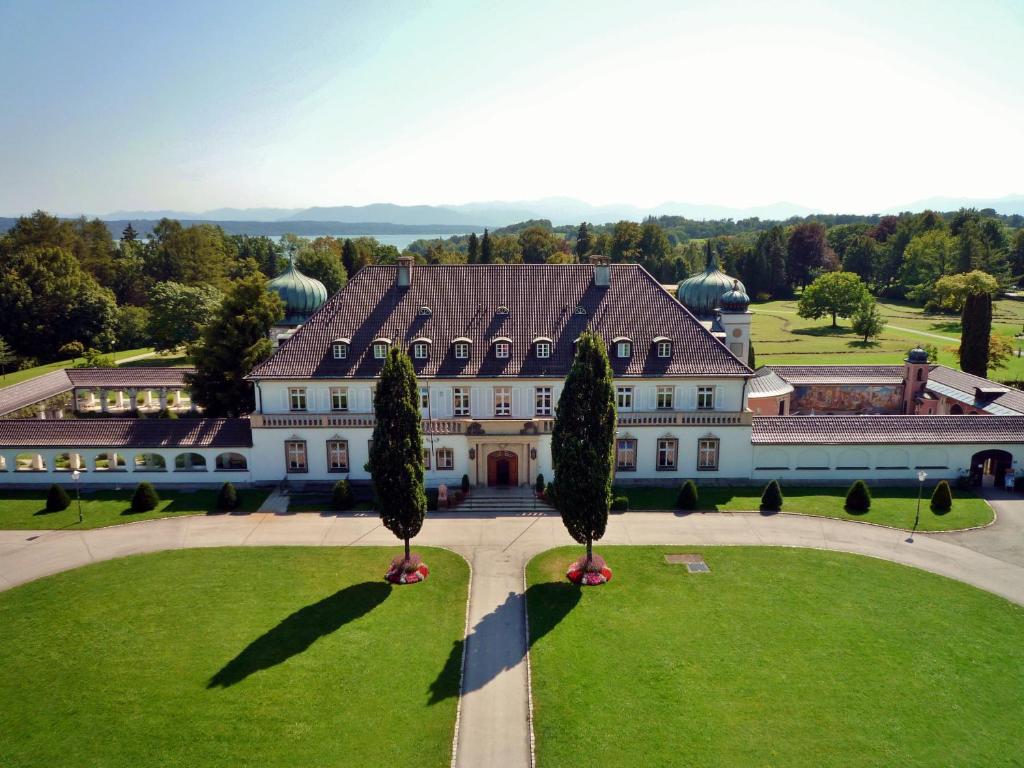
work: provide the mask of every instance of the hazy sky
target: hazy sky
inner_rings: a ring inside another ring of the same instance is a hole
[[[43,209],[64,213],[139,209],[330,205],[384,202],[431,204],[568,195],[596,203],[654,204],[668,200],[746,206],[786,200],[829,210],[868,212],[934,195],[996,196],[1024,191],[1024,0],[804,2],[579,2],[294,2],[59,2],[0,0],[0,215]]]

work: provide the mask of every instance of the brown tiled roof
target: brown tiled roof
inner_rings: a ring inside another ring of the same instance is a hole
[[[65,370],[57,370],[0,389],[0,415],[4,415],[71,390],[72,386]]]
[[[114,368],[77,368],[67,369],[66,373],[74,387],[144,388],[178,388],[186,386],[185,374],[195,372],[195,368],[163,367],[118,367]]]
[[[613,264],[608,289],[593,285],[594,266],[587,264],[564,265],[418,265],[413,268],[410,288],[397,288],[395,266],[370,266],[359,271],[342,290],[329,299],[271,358],[252,371],[251,378],[375,377],[383,364],[372,357],[371,340],[382,336],[405,346],[420,335],[431,339],[430,360],[412,361],[422,376],[565,376],[571,366],[576,338],[586,329],[595,329],[608,341],[619,335],[633,339],[633,357],[626,359],[610,358],[616,376],[750,375],[751,371],[706,331],[692,314],[663,290],[653,277],[638,265]],[[489,343],[500,335],[512,338],[511,358],[497,360]],[[530,342],[537,336],[555,339],[550,359],[537,359]],[[451,341],[461,335],[473,340],[469,360],[455,359]],[[347,360],[333,360],[331,341],[344,336],[353,340]],[[673,357],[657,358],[652,343],[656,335],[673,339]],[[507,315],[495,314],[500,305],[510,309]],[[430,307],[430,314],[419,315],[422,306]],[[576,314],[577,307],[582,307],[586,314]]]
[[[871,415],[867,416],[770,416],[753,418],[752,443],[757,444],[891,444],[996,442],[1013,443],[1024,443],[1024,416],[954,415],[928,416],[898,415]]]
[[[887,385],[903,383],[904,365],[771,365],[767,367],[793,385],[831,384],[870,384]]]
[[[988,411],[1001,415],[1012,413],[1024,414],[1024,392],[987,379],[940,365],[936,365],[931,368],[926,389],[930,389],[933,393],[947,396]],[[977,388],[1002,388],[1007,391],[988,397],[977,397]],[[932,388],[933,383],[955,390],[960,396],[946,389]]]
[[[768,367],[762,367],[756,370],[754,377],[749,380],[748,397],[753,398],[786,395],[794,390],[793,386]]]
[[[99,418],[95,419],[64,419],[58,420],[18,419],[0,420],[0,448],[42,448],[46,447],[79,448],[125,447],[142,448],[181,447],[251,447],[252,442],[249,419],[170,419]]]

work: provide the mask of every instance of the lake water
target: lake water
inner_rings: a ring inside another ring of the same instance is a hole
[[[385,245],[394,245],[400,252],[408,247],[412,242],[422,239],[450,238],[460,233],[428,233],[384,234],[366,234],[330,235],[339,239],[363,237],[371,237]],[[315,239],[319,235],[302,235],[307,239]],[[280,240],[276,236],[274,240]]]

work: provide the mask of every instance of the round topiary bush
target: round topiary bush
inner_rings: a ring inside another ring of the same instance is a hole
[[[332,491],[332,506],[335,510],[342,511],[351,509],[354,505],[354,497],[348,480],[339,480],[334,485]]]
[[[696,510],[698,506],[699,500],[698,488],[693,480],[686,480],[682,485],[678,493],[676,500],[676,508],[680,510]]]
[[[762,495],[761,502],[761,511],[777,512],[781,511],[783,503],[783,497],[780,486],[776,480],[772,480],[767,484]]]
[[[855,513],[865,513],[870,509],[871,499],[869,488],[863,480],[856,480],[850,487],[847,493],[845,503],[845,508],[848,512]]]
[[[468,494],[470,491],[470,482],[467,474],[463,474],[461,481],[461,490],[463,494]]]
[[[51,512],[64,511],[70,504],[70,497],[61,485],[56,484],[52,484],[48,491],[46,503],[46,511]]]
[[[545,479],[543,473],[538,473],[536,480],[535,489],[538,494],[542,494],[545,489]]]
[[[946,480],[942,480],[936,486],[932,494],[930,502],[931,508],[936,514],[943,514],[951,510],[953,499],[949,484]]]
[[[236,489],[231,482],[225,482],[222,486],[218,495],[217,504],[218,509],[224,511],[231,511],[237,508],[239,503],[239,497]]]
[[[141,482],[137,487],[132,498],[131,505],[132,512],[143,512],[150,511],[156,508],[160,501],[158,494],[152,484],[148,482]]]
[[[624,512],[629,510],[629,501],[627,496],[623,495],[620,495],[613,498],[610,509],[614,512]]]

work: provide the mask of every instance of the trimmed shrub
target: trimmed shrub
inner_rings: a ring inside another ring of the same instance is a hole
[[[222,486],[218,495],[217,504],[218,509],[224,511],[231,511],[237,508],[239,504],[239,497],[236,489],[231,482],[225,482]]]
[[[695,510],[698,508],[699,498],[698,489],[694,480],[686,480],[682,485],[678,493],[676,500],[676,508],[680,510]]]
[[[537,493],[542,494],[545,489],[545,479],[543,474],[541,472],[537,475],[535,487]]]
[[[629,504],[628,497],[624,495],[614,497],[610,509],[615,512],[624,512],[629,510]]]
[[[156,508],[160,501],[158,494],[152,484],[148,482],[140,482],[137,487],[132,498],[131,505],[132,512],[143,512],[150,511]]]
[[[56,484],[52,484],[48,491],[46,502],[46,511],[51,512],[64,511],[70,504],[70,497],[61,485]]]
[[[761,502],[761,510],[766,511],[777,512],[781,510],[783,505],[783,497],[780,486],[776,480],[772,480],[767,484],[762,495]]]
[[[463,494],[468,494],[470,491],[470,482],[467,474],[463,474],[461,481],[461,490]]]
[[[953,499],[950,487],[946,480],[942,480],[936,486],[932,494],[930,504],[932,510],[938,514],[943,514],[951,510]]]
[[[436,488],[426,488],[427,509],[431,511],[435,511],[438,509],[439,499],[439,490]]]
[[[354,505],[354,497],[348,480],[343,479],[336,482],[333,487],[332,492],[332,508],[338,511],[343,511],[351,509]]]
[[[848,512],[855,513],[865,513],[870,509],[871,499],[869,488],[863,480],[856,480],[850,487],[847,493],[845,503],[845,508]]]
[[[555,493],[555,483],[546,484],[543,494],[544,499],[550,506],[556,506]]]

